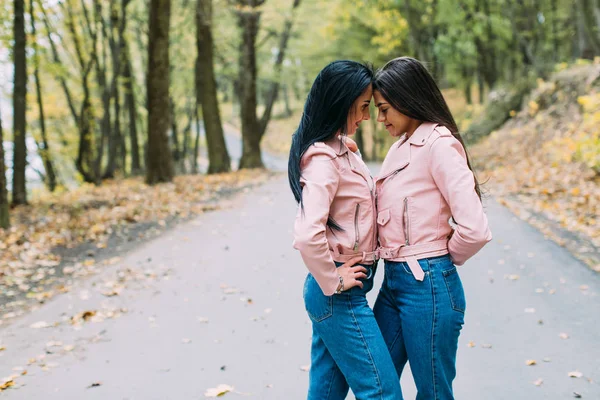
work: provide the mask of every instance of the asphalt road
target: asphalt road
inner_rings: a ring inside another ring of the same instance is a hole
[[[99,275],[87,280],[6,327],[0,327],[0,377],[28,371],[14,380],[15,386],[0,394],[5,399],[203,399],[207,390],[224,383],[235,388],[223,398],[278,399],[304,399],[309,375],[303,368],[309,364],[310,323],[302,304],[302,286],[306,271],[298,253],[291,248],[291,230],[296,209],[283,174],[258,189],[232,200],[223,210],[211,212],[178,227],[136,249]],[[490,198],[485,204],[495,239],[460,270],[467,297],[466,324],[460,339],[455,397],[463,400],[548,399],[572,399],[577,392],[584,399],[600,399],[600,277]],[[414,399],[415,391],[408,369],[401,378],[406,399]],[[101,292],[111,291],[120,279],[123,287],[117,295],[108,297]],[[369,300],[373,301],[382,278],[382,267]],[[84,320],[76,318],[86,311],[95,311],[97,316]],[[581,372],[581,377],[569,378],[569,372]],[[526,360],[536,360],[535,365],[527,365]]]

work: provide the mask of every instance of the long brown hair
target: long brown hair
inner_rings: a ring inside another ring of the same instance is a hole
[[[379,91],[384,98],[397,110],[408,117],[421,121],[433,122],[445,126],[461,144],[467,153],[465,144],[459,132],[458,127],[442,94],[434,79],[422,63],[412,57],[400,57],[390,61],[377,71],[374,84],[374,89]],[[467,154],[467,164],[473,173],[475,181],[475,191],[481,200],[481,192],[479,183],[476,177]]]

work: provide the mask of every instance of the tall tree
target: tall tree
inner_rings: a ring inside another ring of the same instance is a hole
[[[13,193],[12,202],[14,205],[27,204],[26,181],[25,175],[27,150],[26,145],[26,102],[27,80],[26,47],[25,18],[25,0],[14,0],[14,79],[13,102],[13,116],[14,126],[13,130],[14,140],[13,171]]]
[[[137,175],[141,173],[141,166],[139,148],[137,126],[137,114],[136,101],[134,89],[134,80],[129,46],[126,41],[124,53],[124,69],[123,73],[125,97],[125,106],[127,110],[129,134],[131,154],[131,172],[133,175]]]
[[[50,152],[49,143],[46,130],[45,117],[42,94],[42,85],[39,74],[39,70],[40,58],[36,35],[35,14],[34,0],[30,0],[29,9],[30,13],[31,35],[32,39],[34,71],[34,75],[38,105],[41,136],[41,143],[38,142],[38,150],[43,161],[46,174],[45,179],[46,185],[51,192],[55,190],[57,183],[56,174]]]
[[[6,182],[4,152],[2,121],[0,115],[0,228],[6,229],[10,226],[9,215],[9,208],[6,185],[8,183]]]
[[[240,107],[243,148],[239,168],[260,168],[264,166],[261,158],[259,125],[256,113],[257,102],[256,89],[257,66],[256,61],[256,39],[258,34],[261,11],[259,7],[263,5],[266,0],[238,0],[238,7],[237,11],[238,23],[242,33],[239,62],[239,75],[238,80],[240,88]]]
[[[239,168],[263,168],[260,144],[266,130],[279,89],[279,77],[286,50],[293,24],[294,12],[300,4],[300,0],[294,0],[291,12],[285,21],[283,31],[281,32],[277,55],[273,68],[275,72],[275,77],[267,93],[264,113],[259,121],[257,114],[257,108],[256,80],[257,76],[256,53],[256,40],[260,24],[261,11],[260,7],[264,4],[266,0],[237,0],[237,7],[236,12],[238,19],[238,24],[241,29],[242,37],[240,52],[238,81],[240,86],[241,102],[242,138],[243,144],[242,155]]]
[[[109,41],[112,58],[112,79],[110,89],[110,96],[113,100],[114,114],[114,123],[109,138],[109,155],[108,164],[104,176],[106,178],[113,178],[116,170],[122,170],[124,166],[123,160],[125,155],[124,140],[121,130],[121,123],[120,118],[121,114],[120,83],[120,77],[122,73],[125,56],[125,40],[124,33],[126,28],[127,18],[127,6],[131,0],[121,0],[120,8],[115,0],[111,0],[110,5],[110,28]]]
[[[148,143],[146,181],[149,184],[171,181],[174,173],[171,152],[169,146],[168,131],[170,124],[169,91],[169,36],[171,5],[171,0],[151,0],[150,6],[148,48],[147,96],[148,100]]]
[[[98,183],[100,178],[96,173],[94,155],[94,150],[96,146],[96,142],[93,131],[94,121],[94,111],[91,99],[90,81],[90,73],[95,64],[96,58],[96,46],[91,46],[91,54],[87,60],[85,57],[81,38],[77,31],[73,11],[74,7],[72,0],[68,0],[66,7],[61,3],[62,9],[67,13],[66,24],[69,32],[73,41],[82,85],[83,97],[79,112],[77,113],[74,106],[73,97],[65,80],[64,77],[59,77],[74,118],[76,120],[79,132],[79,137],[78,154],[76,160],[76,167],[86,183]],[[44,14],[44,20],[46,25],[48,38],[52,50],[54,61],[57,65],[63,65],[52,36],[49,21],[43,7],[41,7]]]
[[[226,145],[220,115],[214,69],[213,53],[214,49],[212,34],[212,0],[197,0],[196,9],[197,51],[196,72],[195,76],[196,88],[197,106],[201,106],[208,151],[209,164],[208,169],[209,174],[230,171],[231,162]]]

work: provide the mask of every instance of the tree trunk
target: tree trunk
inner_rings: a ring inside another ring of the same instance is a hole
[[[582,29],[591,48],[593,54],[582,54],[586,58],[593,58],[593,56],[600,55],[600,28],[597,24],[594,1],[592,0],[579,0],[578,3],[581,15]]]
[[[363,137],[364,133],[363,129],[359,126],[353,138],[354,139],[361,154],[365,154],[364,147],[364,139]]]
[[[91,48],[92,54],[87,62],[85,61],[80,38],[75,28],[74,16],[72,12],[74,7],[69,0],[66,7],[61,3],[67,14],[67,19],[66,23],[73,40],[80,69],[83,94],[84,95],[78,116],[76,117],[79,130],[79,138],[78,155],[76,161],[76,167],[78,171],[82,176],[85,182],[92,183],[98,182],[94,167],[94,153],[95,141],[92,128],[94,116],[94,113],[90,99],[89,75],[95,63],[95,46]],[[54,44],[49,29],[48,36],[54,55],[55,61],[61,63]],[[66,84],[62,86],[69,99],[70,97],[68,88]],[[48,17],[44,13],[46,26],[48,29]]]
[[[196,174],[198,173],[198,158],[199,146],[200,138],[201,126],[199,116],[198,108],[197,106],[195,111],[196,127],[196,134],[194,148],[192,165],[193,173]]]
[[[179,139],[178,134],[178,127],[176,117],[176,113],[175,102],[171,96],[170,101],[171,122],[172,154],[173,160],[175,167],[179,167],[178,166],[180,159]]]
[[[137,118],[136,102],[134,88],[134,79],[132,71],[129,48],[126,44],[126,49],[124,53],[125,60],[124,73],[125,106],[128,112],[128,118],[129,134],[131,153],[131,171],[132,175],[139,175],[142,171],[140,160],[139,147],[137,128]]]
[[[558,25],[559,16],[558,9],[557,0],[551,0],[552,18],[552,32],[553,54],[553,60],[556,64],[560,59],[559,48]]]
[[[283,30],[281,34],[280,39],[277,56],[274,66],[274,78],[266,95],[265,108],[263,115],[259,123],[260,140],[264,135],[272,113],[272,109],[277,98],[277,95],[279,91],[279,83],[282,66],[287,46],[292,30],[294,13],[300,4],[300,0],[294,0],[290,16],[286,19]]]
[[[76,125],[79,127],[79,116],[74,102],[67,84],[66,80],[62,74],[58,74],[58,80],[62,87],[66,98],[69,109],[74,120]],[[53,59],[54,63],[60,66],[62,65],[59,55],[53,40],[52,39],[51,30],[48,22],[48,18],[45,11],[43,7],[39,6],[44,16],[44,23],[46,30],[48,40],[53,55]],[[66,147],[67,143],[62,142]]]
[[[6,177],[5,164],[3,134],[1,115],[0,116],[0,228],[4,229],[8,229],[10,225],[9,214],[9,208],[7,190],[6,186],[7,184]]]
[[[57,185],[57,180],[55,171],[50,154],[49,143],[47,138],[45,122],[45,116],[43,104],[41,81],[39,75],[39,53],[37,44],[35,20],[34,0],[30,0],[30,17],[32,41],[34,66],[34,75],[38,104],[42,142],[38,147],[39,152],[44,164],[44,167],[46,172],[44,180],[49,191],[53,192]]]
[[[289,117],[292,115],[292,111],[290,105],[289,86],[288,84],[284,84],[283,86],[282,84],[282,92],[284,103],[285,108],[285,112],[284,113],[285,117]]]
[[[485,90],[485,83],[483,75],[481,71],[478,71],[477,76],[478,80],[479,96],[479,104],[484,104]]]
[[[209,164],[207,173],[211,174],[231,171],[231,163],[226,145],[220,116],[213,62],[213,42],[211,29],[212,21],[212,0],[197,0],[196,15],[197,37],[197,48],[198,56],[196,64],[196,89],[197,103],[202,106],[202,113],[207,144]]]
[[[14,7],[14,70],[13,107],[13,118],[14,126],[13,130],[14,140],[13,171],[13,194],[12,201],[13,205],[27,204],[26,181],[25,175],[27,151],[26,144],[26,103],[27,81],[26,48],[25,17],[25,4],[24,0],[14,0]]]
[[[486,44],[486,61],[485,78],[490,90],[494,87],[498,79],[498,75],[495,56],[496,52],[496,39],[492,24],[492,13],[490,9],[490,0],[486,0],[483,2],[484,14],[486,18],[487,41]]]
[[[146,180],[147,184],[155,184],[161,182],[171,182],[174,174],[171,153],[169,149],[168,131],[170,123],[169,100],[169,35],[171,4],[171,0],[151,0],[149,22],[148,57],[147,89],[148,105],[148,146]]]
[[[110,96],[113,100],[114,112],[114,125],[109,137],[109,158],[107,168],[103,178],[113,178],[116,170],[122,170],[124,166],[122,160],[124,157],[123,139],[121,131],[120,116],[120,101],[119,78],[121,74],[125,48],[124,32],[126,25],[126,8],[130,0],[121,0],[121,17],[119,17],[119,10],[115,0],[111,0],[110,7],[111,18],[110,19],[110,34],[109,39],[111,51],[113,68],[112,69],[112,80],[110,88]],[[115,29],[117,32],[117,37],[115,40]]]
[[[190,142],[190,136],[192,128],[193,120],[194,116],[193,111],[194,108],[191,108],[188,112],[188,122],[183,131],[183,139],[181,159],[181,169],[182,173],[187,173],[188,169],[188,158]]]
[[[241,8],[237,11],[238,21],[242,34],[239,63],[239,76],[241,112],[242,142],[242,154],[238,168],[263,168],[260,146],[261,136],[260,127],[256,112],[257,103],[256,86],[257,67],[256,62],[256,39],[259,27],[261,11],[258,7],[262,5],[265,0],[252,0],[248,1],[239,1]]]
[[[103,116],[101,120],[101,130],[96,153],[95,166],[96,185],[100,185],[102,176],[102,164],[104,153],[105,144],[109,139],[111,135],[111,127],[110,104],[111,95],[106,76],[107,64],[106,56],[107,52],[106,47],[107,34],[103,16],[102,3],[98,0],[94,0],[94,14],[95,26],[94,30],[91,55],[95,57],[96,75],[98,85],[102,96]],[[99,40],[99,48],[102,49],[102,63],[95,49]],[[98,41],[98,25],[100,25],[102,34]]]

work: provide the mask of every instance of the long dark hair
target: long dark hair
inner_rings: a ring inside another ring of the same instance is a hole
[[[412,57],[400,57],[390,61],[377,71],[374,84],[374,89],[379,91],[384,98],[397,110],[408,117],[421,121],[433,122],[445,126],[461,144],[467,153],[465,144],[461,136],[457,125],[441,92],[434,79],[422,63]],[[481,199],[481,192],[479,183],[474,173],[476,192]],[[467,162],[469,168],[473,171],[468,155]]]
[[[299,125],[292,138],[288,164],[288,175],[290,187],[297,203],[302,206],[302,189],[300,183],[301,172],[300,165],[302,156],[312,144],[329,140],[333,138],[337,132],[345,133],[347,129],[346,124],[351,107],[355,101],[372,83],[374,75],[373,69],[368,65],[346,60],[340,60],[328,64],[317,76],[311,88],[306,100],[303,113]],[[331,220],[327,223],[331,226]]]

